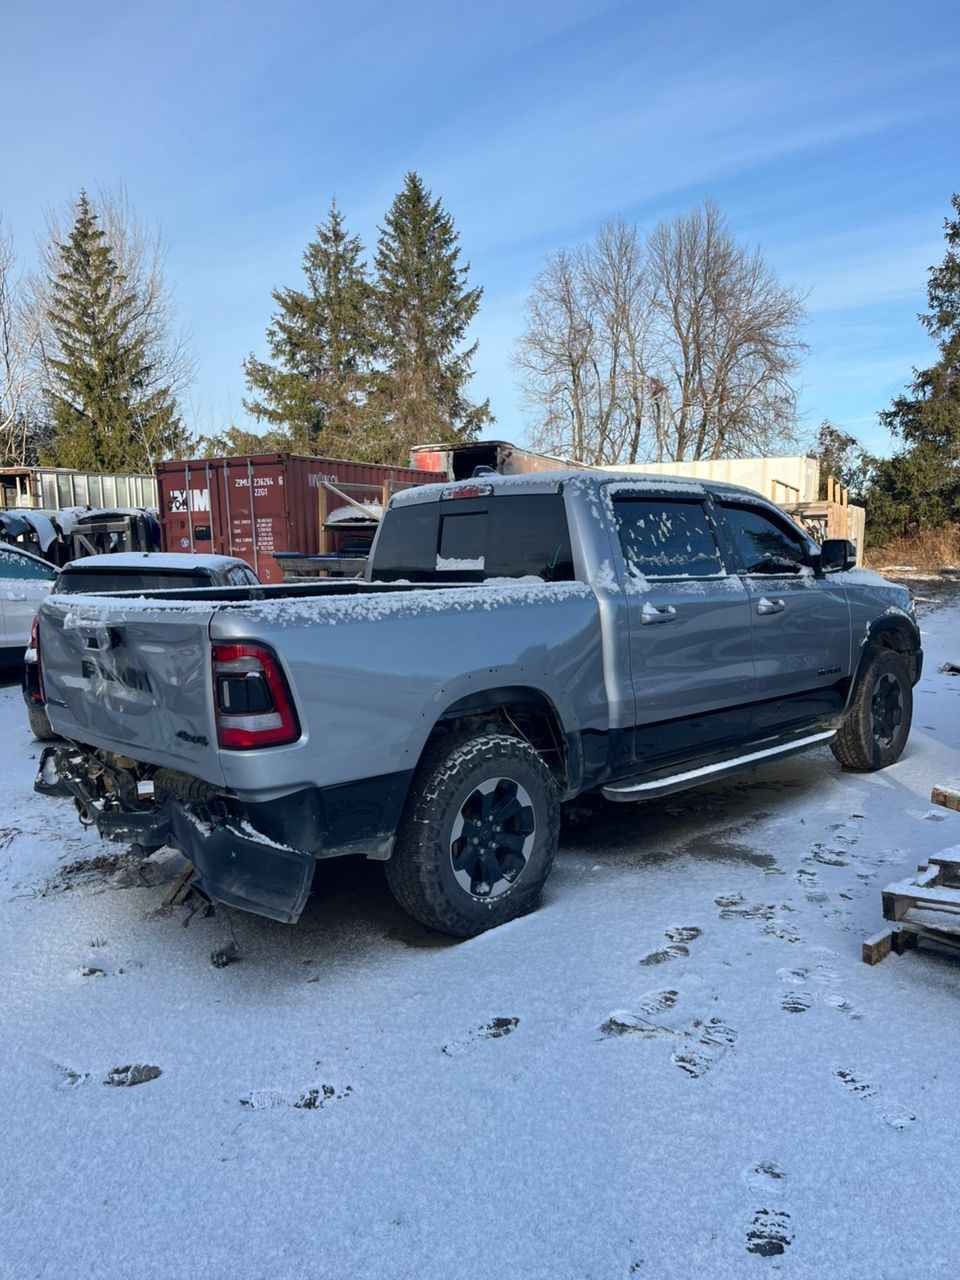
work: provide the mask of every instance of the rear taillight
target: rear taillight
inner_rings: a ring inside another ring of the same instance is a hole
[[[45,700],[41,659],[39,632],[39,615],[35,615],[32,623],[29,649],[33,651],[34,658],[36,665],[36,686],[29,689],[29,696],[31,701],[36,704],[43,704]]]
[[[214,644],[212,651],[214,699],[219,745],[224,749],[247,750],[295,742],[300,736],[300,727],[286,680],[273,652],[264,646],[250,643]]]

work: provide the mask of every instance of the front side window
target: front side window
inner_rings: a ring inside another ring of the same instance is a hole
[[[702,503],[698,501],[681,501],[652,497],[637,498],[629,493],[613,494],[613,508],[624,558],[630,571],[643,577],[693,578],[723,575],[724,569],[716,539]]]
[[[785,520],[780,520],[756,506],[724,506],[723,514],[732,535],[740,561],[747,573],[759,575],[796,574],[808,563],[807,545],[800,531],[792,529]]]

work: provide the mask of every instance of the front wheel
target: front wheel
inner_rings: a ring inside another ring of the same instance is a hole
[[[866,670],[840,728],[831,745],[833,753],[843,768],[854,771],[875,771],[889,766],[899,759],[907,742],[912,720],[912,687],[909,669],[905,660],[898,652],[883,649],[874,651],[866,660]]]
[[[536,905],[553,863],[558,841],[560,814],[558,787],[540,755],[524,740],[499,733],[441,738],[426,752],[413,783],[392,859],[385,865],[388,884],[400,905],[427,926],[456,937],[470,937],[527,912]]]

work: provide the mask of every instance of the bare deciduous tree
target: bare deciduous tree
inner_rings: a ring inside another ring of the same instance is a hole
[[[780,284],[758,250],[749,251],[734,241],[718,208],[708,201],[699,209],[656,227],[648,245],[653,301],[664,338],[660,354],[671,422],[669,458],[694,460],[768,452],[776,443],[792,439],[795,425],[795,392],[791,381],[804,348],[797,335],[803,316],[803,301],[796,292]]]
[[[552,256],[536,282],[527,309],[527,326],[515,354],[526,402],[535,416],[534,437],[539,446],[595,464],[713,458],[766,452],[793,439],[796,396],[791,382],[803,350],[797,331],[804,314],[801,297],[778,282],[758,251],[748,251],[734,241],[716,207],[708,203],[693,213],[659,225],[643,244],[635,228],[616,222],[603,227],[592,245]]]
[[[16,276],[16,261],[12,237],[5,232],[0,222],[0,465],[23,465],[32,460],[36,404],[36,355],[38,335],[33,315],[25,305],[20,281]]]

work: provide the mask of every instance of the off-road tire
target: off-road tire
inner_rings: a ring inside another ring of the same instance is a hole
[[[57,736],[52,729],[44,709],[42,705],[27,704],[27,713],[30,729],[35,740],[45,742],[54,740]]]
[[[556,855],[560,822],[559,792],[554,777],[538,752],[526,740],[500,733],[479,734],[472,733],[439,738],[426,752],[415,774],[392,857],[385,866],[389,886],[398,903],[411,915],[430,928],[455,937],[469,938],[535,909]],[[453,870],[450,848],[451,834],[466,799],[484,782],[497,777],[514,781],[526,791],[535,813],[534,841],[522,871],[501,895],[482,901],[462,887]]]
[[[899,759],[908,739],[912,720],[912,687],[910,670],[903,656],[890,649],[874,649],[865,658],[866,668],[839,730],[830,745],[835,757],[844,769],[852,771],[874,771],[888,767]],[[876,736],[874,718],[874,695],[880,682],[890,678],[897,682],[902,703],[902,715],[890,743],[881,743]]]

